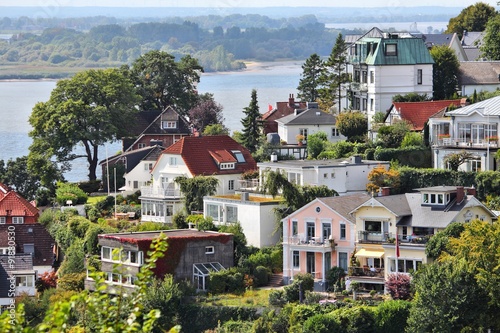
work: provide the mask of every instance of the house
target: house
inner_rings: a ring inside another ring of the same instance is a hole
[[[285,160],[273,162],[263,162],[257,163],[259,170],[260,184],[266,176],[266,172],[271,171],[275,172],[279,170],[286,173],[288,181],[302,186],[307,185],[314,185],[319,186],[324,185],[331,189],[335,190],[340,195],[344,195],[351,192],[361,192],[366,191],[366,186],[368,183],[368,174],[375,168],[382,165],[388,170],[390,163],[386,161],[362,160],[360,156],[353,156],[349,159],[313,160]]]
[[[216,135],[218,136],[184,137],[163,151],[156,162],[151,171],[152,184],[141,187],[141,195],[142,221],[162,222],[169,223],[173,214],[183,209],[183,199],[178,185],[173,181],[177,177],[182,176],[190,178],[197,176],[211,176],[216,178],[219,182],[216,192],[217,195],[234,194],[239,188],[239,180],[244,172],[258,169],[255,161],[247,149],[226,135]]]
[[[412,131],[422,132],[429,118],[434,115],[439,111],[448,107],[452,106],[455,108],[463,105],[464,101],[460,99],[456,99],[454,100],[424,101],[420,102],[393,102],[386,115],[386,122],[390,125],[394,124],[395,121],[403,120],[408,122],[411,126]]]
[[[447,168],[444,161],[447,155],[465,151],[472,154],[472,158],[460,166],[460,170],[467,171],[492,170],[497,170],[496,160],[494,157],[498,149],[498,129],[500,121],[500,95],[483,101],[472,104],[453,110],[439,113],[429,119],[429,138],[431,145],[433,161],[433,167],[437,169],[442,169]]]
[[[493,92],[500,88],[500,61],[470,61],[468,62],[460,62],[458,77],[459,81],[459,86],[462,96],[473,96],[475,92]]]
[[[243,192],[239,194],[230,195],[210,196],[204,197],[204,217],[211,217],[215,225],[229,225],[236,222],[240,223],[247,240],[247,245],[258,247],[274,246],[278,243],[281,235],[276,232],[277,226],[276,214],[274,210],[282,205],[282,199],[261,195],[255,193]]]
[[[467,61],[469,60],[462,44],[462,42],[456,33],[448,34],[443,33],[441,34],[432,34],[412,33],[413,37],[422,38],[424,41],[426,46],[429,50],[435,46],[446,46],[453,50],[459,61]]]
[[[474,32],[464,31],[461,41],[461,43],[467,57],[465,60],[468,61],[476,61],[481,60],[481,52],[480,48],[483,42],[484,32]]]
[[[0,285],[0,309],[5,309],[16,302],[15,298],[24,294],[30,296],[35,296],[36,292],[35,283],[37,277],[37,273],[33,268],[33,263],[31,254],[17,254],[13,252],[6,254],[0,254],[0,278],[2,282]]]
[[[299,102],[295,101],[294,95],[290,93],[288,102],[277,102],[274,108],[270,107],[268,111],[262,115],[263,127],[263,132],[266,136],[269,133],[278,133],[278,125],[276,122],[276,120],[294,113],[296,109],[302,109],[306,108],[306,102]]]
[[[389,33],[383,32],[377,28],[374,28],[348,46],[348,64],[347,69],[352,76],[352,82],[347,92],[352,98],[351,108],[365,112],[368,116],[370,130],[373,117],[377,111],[385,112],[392,104],[393,97],[398,94],[404,95],[410,93],[426,94],[432,97],[433,89],[433,66],[434,62],[422,38],[417,38],[407,33]]]
[[[114,293],[118,287],[133,288],[139,271],[144,264],[150,250],[151,244],[162,233],[166,236],[168,247],[163,257],[157,260],[154,272],[155,277],[162,279],[166,274],[171,274],[176,281],[186,280],[191,282],[198,290],[205,290],[210,271],[218,271],[233,266],[234,256],[233,234],[202,231],[191,229],[181,229],[147,232],[118,233],[114,234],[102,234],[98,236],[98,243],[101,248],[100,262],[101,266],[101,271],[106,273],[106,281],[109,286],[108,292]],[[92,278],[87,276],[84,288],[93,290],[95,286]]]
[[[283,279],[285,284],[290,284],[297,273],[312,273],[315,282],[314,286],[315,290],[322,291],[327,290],[326,274],[331,267],[337,266],[343,268],[347,273],[349,260],[354,250],[355,242],[355,221],[350,211],[368,200],[370,196],[364,192],[349,195],[323,198],[317,198],[283,219]]]
[[[383,189],[381,196],[374,196],[354,209],[349,213],[355,216],[356,233],[355,237],[356,249],[353,257],[350,263],[349,274],[351,280],[364,284],[365,288],[382,290],[386,279],[393,273],[407,274],[418,269],[421,265],[432,261],[425,255],[425,245],[428,239],[454,222],[468,223],[473,219],[478,219],[492,223],[496,218],[495,214],[474,197],[475,189],[466,189],[461,186],[437,186],[425,188],[415,189],[419,192],[396,195],[390,195],[387,188]]]
[[[278,124],[278,132],[280,139],[285,141],[289,144],[298,144],[297,135],[301,135],[307,143],[307,136],[318,132],[322,132],[326,133],[328,140],[332,142],[335,142],[346,139],[340,133],[336,126],[336,116],[330,113],[322,112],[318,107],[318,103],[308,102],[306,109],[296,109],[293,114],[291,114],[280,118],[274,121]]]

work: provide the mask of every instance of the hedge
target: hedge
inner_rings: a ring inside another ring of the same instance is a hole
[[[429,147],[407,147],[405,148],[376,148],[374,155],[375,160],[382,161],[396,161],[402,166],[408,166],[418,168],[432,168],[432,153]]]

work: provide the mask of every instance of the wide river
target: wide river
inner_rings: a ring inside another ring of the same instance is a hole
[[[268,110],[268,106],[280,101],[287,101],[289,94],[297,94],[296,89],[300,79],[303,61],[292,61],[288,62],[259,63],[250,64],[246,70],[234,72],[202,74],[198,89],[200,93],[212,93],[216,101],[222,105],[224,110],[225,124],[231,131],[242,131],[241,120],[244,116],[243,109],[249,105],[252,89],[256,89],[260,112],[264,113]],[[39,81],[0,81],[0,159],[5,161],[27,155],[31,140],[28,134],[31,129],[28,120],[34,105],[38,102],[48,100],[51,92],[56,85],[56,81],[41,80]],[[81,159],[73,162],[73,170],[65,174],[66,179],[73,182],[87,179],[87,164],[85,160]],[[121,148],[120,142],[110,142],[106,147],[102,147],[99,154],[101,159],[118,152]]]

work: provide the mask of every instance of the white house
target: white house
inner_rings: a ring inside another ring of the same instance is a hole
[[[460,62],[459,73],[458,72],[460,92],[462,96],[473,96],[474,92],[492,92],[500,88],[500,61],[469,61],[467,62]]]
[[[235,195],[211,196],[204,197],[204,216],[212,218],[215,225],[224,225],[239,222],[247,239],[247,244],[253,246],[258,247],[273,246],[277,244],[281,236],[277,231],[277,219],[274,210],[282,204],[282,200],[268,197],[247,192],[243,192]]]
[[[141,195],[142,221],[165,222],[171,222],[171,215],[183,209],[182,195],[178,185],[174,181],[176,177],[183,176],[190,178],[197,176],[214,176],[219,182],[216,194],[233,194],[239,189],[241,176],[245,171],[257,170],[256,164],[249,151],[227,135],[217,135],[219,136],[189,137],[184,137],[163,151],[156,162],[151,171],[152,181],[150,185],[141,187]]]
[[[370,124],[373,117],[377,111],[384,112],[391,107],[394,96],[398,94],[404,95],[410,93],[426,94],[432,97],[433,89],[433,66],[434,62],[423,40],[406,33],[385,33],[377,28],[373,28],[348,48],[348,70],[352,76],[353,81],[347,89],[352,96],[351,109],[360,110],[367,113]]]
[[[324,132],[327,136],[328,141],[335,142],[346,139],[340,133],[336,126],[336,116],[332,114],[323,112],[318,109],[318,103],[307,102],[307,109],[295,109],[294,113],[275,120],[278,125],[278,132],[280,139],[285,141],[289,144],[298,144],[297,135],[302,135],[307,143],[307,136],[319,132]]]
[[[439,169],[447,168],[444,161],[446,156],[450,154],[466,151],[472,154],[472,158],[461,165],[459,169],[465,171],[497,170],[496,160],[494,157],[498,149],[498,129],[500,121],[500,95],[477,103],[472,104],[450,111],[438,114],[429,119],[429,123],[430,133],[429,138],[431,145],[433,154],[433,167]]]
[[[288,181],[300,185],[315,185],[319,186],[324,185],[331,189],[335,190],[340,196],[352,192],[359,192],[366,191],[366,186],[368,183],[368,174],[375,168],[381,165],[388,169],[391,164],[387,161],[362,160],[360,156],[354,156],[349,159],[317,160],[287,160],[272,162],[266,162],[256,163],[258,164],[261,183],[267,171],[276,171],[278,170],[286,172]]]

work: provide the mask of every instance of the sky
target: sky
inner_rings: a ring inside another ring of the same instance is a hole
[[[403,0],[354,0],[350,1],[328,0],[1,0],[0,6],[28,6],[45,7],[74,6],[133,7],[272,7],[277,6],[300,7],[403,7],[426,6],[467,7],[481,1],[459,0],[417,0],[413,1]],[[496,1],[480,0],[490,5],[496,7]]]

